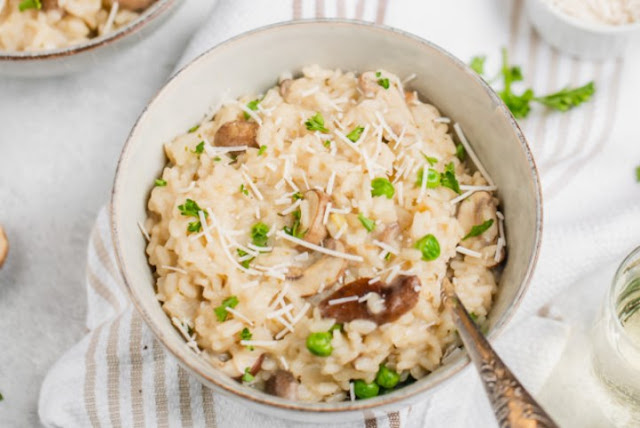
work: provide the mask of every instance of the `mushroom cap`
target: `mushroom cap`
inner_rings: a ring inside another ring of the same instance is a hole
[[[309,296],[317,293],[323,283],[328,288],[338,281],[349,263],[344,259],[327,255],[322,255],[318,260],[303,269],[296,267],[290,269],[287,275],[287,279],[291,281],[291,284],[301,296]],[[346,251],[344,245],[339,241],[329,239],[325,241],[325,247],[337,251],[342,252]]]
[[[326,227],[323,223],[325,212],[330,199],[330,197],[323,191],[316,189],[310,189],[304,193],[304,198],[308,205],[308,224],[301,224],[301,226],[307,230],[304,236],[304,240],[312,244],[318,245],[324,240],[328,233]]]
[[[223,124],[217,131],[214,138],[214,145],[220,147],[246,146],[251,147],[258,148],[258,144],[256,140],[259,125],[255,122],[240,120],[235,120]],[[238,152],[232,152],[237,154]]]
[[[278,370],[265,382],[265,392],[269,394],[292,400],[298,400],[298,383],[297,381],[291,372],[283,370]]]

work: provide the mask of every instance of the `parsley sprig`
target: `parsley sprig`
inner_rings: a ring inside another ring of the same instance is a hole
[[[502,88],[498,93],[499,95],[515,117],[519,119],[527,117],[531,110],[531,103],[536,102],[556,111],[565,112],[584,103],[589,101],[595,92],[595,83],[591,81],[581,86],[573,88],[568,87],[557,92],[541,96],[536,96],[531,88],[526,89],[520,94],[516,93],[512,86],[515,82],[523,81],[523,76],[521,66],[514,66],[510,64],[507,50],[503,47],[502,52],[502,64],[500,72],[498,76],[502,78],[503,83]],[[470,67],[479,74],[483,75],[486,57],[482,56],[477,56],[472,58],[470,63]]]
[[[319,131],[323,133],[328,133],[329,131],[325,126],[325,122],[323,116],[318,111],[315,115],[308,119],[305,123],[306,128],[311,131]]]
[[[465,235],[462,239],[462,241],[466,240],[470,238],[479,236],[480,235],[486,231],[493,225],[494,221],[493,219],[489,219],[478,225],[473,225],[470,231],[470,232]]]
[[[26,10],[33,9],[39,10],[42,9],[42,5],[40,0],[24,0],[20,2],[18,7],[20,12],[22,12]]]
[[[190,199],[186,199],[185,203],[178,206],[178,208],[182,215],[192,217],[199,218],[199,212],[202,211],[205,219],[208,217],[208,213],[200,208],[198,204],[194,200]],[[202,227],[201,223],[198,219],[198,221],[190,222],[187,228],[188,232],[199,232]]]

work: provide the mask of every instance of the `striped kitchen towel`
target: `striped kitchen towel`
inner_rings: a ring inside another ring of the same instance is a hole
[[[523,66],[525,84],[543,92],[594,79],[598,89],[593,101],[564,115],[537,109],[522,124],[541,169],[546,202],[545,233],[537,275],[513,323],[494,344],[506,362],[534,394],[541,388],[562,352],[566,337],[574,319],[566,318],[561,321],[536,315],[559,293],[581,277],[622,257],[640,238],[640,187],[633,180],[633,169],[640,161],[640,133],[634,125],[638,115],[633,95],[639,88],[628,69],[639,62],[637,53],[621,61],[594,63],[568,58],[545,45],[527,24],[522,0],[454,0],[450,1],[368,0],[220,0],[212,15],[194,36],[179,64],[184,64],[207,48],[236,34],[265,24],[292,19],[334,16],[361,19],[404,29],[437,43],[465,60],[478,53],[489,55],[487,68],[498,69],[500,46],[508,46],[513,62]],[[228,397],[209,390],[188,374],[159,344],[128,301],[117,266],[111,240],[107,210],[101,210],[90,240],[87,268],[88,334],[52,367],[41,389],[39,414],[46,427],[295,427],[302,424],[256,414]],[[423,402],[398,412],[381,413],[354,423],[333,425],[349,427],[490,427],[496,425],[475,371],[468,369]]]

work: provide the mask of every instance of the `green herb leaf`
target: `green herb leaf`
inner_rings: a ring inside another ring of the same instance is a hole
[[[19,11],[22,12],[26,10],[33,9],[40,10],[42,7],[40,0],[24,0],[19,3]]]
[[[177,207],[183,216],[187,216],[199,218],[199,212],[202,211],[205,218],[208,218],[208,213],[200,208],[196,202],[190,199],[186,199],[185,203]],[[199,232],[202,227],[200,221],[197,221],[188,223],[187,232]]]
[[[426,180],[426,188],[437,188],[441,183],[441,174],[437,171],[429,167]],[[424,172],[424,168],[419,168],[417,175],[416,186],[420,187],[422,184],[423,176]]]
[[[197,131],[199,129],[200,125],[201,124],[196,124],[198,125],[195,125],[188,130],[188,133],[193,133]]]
[[[319,131],[325,133],[329,132],[327,128],[325,128],[325,124],[324,119],[321,113],[317,112],[315,115],[308,119],[305,123],[306,128],[311,131]]]
[[[489,219],[478,225],[474,225],[471,229],[469,233],[462,238],[463,241],[469,238],[476,237],[480,235],[490,228],[493,225],[494,221],[493,219]]]
[[[253,375],[250,373],[250,369],[248,366],[246,369],[245,367],[244,373],[242,377],[242,381],[247,383],[251,382],[255,379]]]
[[[437,164],[438,163],[438,159],[437,158],[428,156],[423,153],[422,153],[425,159],[429,164],[431,166],[433,166]]]
[[[201,141],[200,143],[196,145],[195,150],[192,152],[199,155],[203,153],[204,151],[204,141]]]
[[[436,237],[432,234],[426,235],[416,242],[415,247],[416,248],[421,251],[423,260],[430,261],[436,260],[440,254],[440,246],[438,241]]]
[[[251,340],[252,338],[252,334],[248,328],[246,326],[240,333],[240,340]],[[248,349],[253,352],[254,348],[255,347],[251,346],[247,346],[247,350]]]
[[[259,148],[257,155],[260,156],[267,150],[267,146],[265,145],[261,145]]]
[[[200,221],[194,221],[196,222],[191,222],[188,224],[187,231],[190,232],[198,232],[201,230],[202,226]]]
[[[458,181],[455,175],[455,167],[452,161],[446,167],[444,172],[441,175],[441,185],[450,189],[459,194],[461,193]]]
[[[291,227],[285,226],[283,230],[286,233],[294,237],[301,239],[303,238],[306,231],[300,231],[300,223],[301,211],[298,209],[292,213],[294,218],[294,221]]]
[[[372,188],[371,193],[372,197],[382,196],[386,196],[388,199],[392,199],[395,193],[395,189],[392,183],[386,178],[379,177],[381,178],[375,178],[371,183]]]
[[[639,182],[640,182],[640,166],[636,167],[635,171],[636,175],[636,181]]]
[[[478,315],[473,312],[472,312],[470,313],[469,314],[470,317],[477,325],[478,321]]]
[[[456,152],[455,154],[458,159],[462,162],[465,160],[466,156],[466,151],[464,147],[461,143],[460,143],[456,145]]]
[[[377,83],[386,90],[387,89],[389,88],[389,79],[387,78],[382,78],[381,76],[381,72],[376,72],[376,77],[378,78]]]
[[[355,128],[348,134],[346,136],[349,140],[355,143],[356,142],[360,139],[361,135],[364,130],[364,127],[359,126]]]
[[[269,231],[269,227],[263,222],[260,222],[253,225],[251,229],[251,235],[253,244],[259,247],[266,247],[268,242],[268,237],[267,235]]]
[[[241,184],[239,189],[240,193],[245,194],[243,195],[247,196],[249,195],[249,191],[245,188],[244,184]]]
[[[337,323],[333,325],[333,326],[328,330],[331,334],[334,330],[343,331],[343,324],[339,323]]]
[[[155,186],[158,187],[165,187],[167,185],[167,181],[163,179],[155,179]]]
[[[330,148],[331,144],[331,141],[329,140],[326,140],[326,142],[325,140],[323,144],[326,148]]]
[[[302,193],[298,191],[299,192],[295,192],[292,196],[292,200],[294,201],[304,199],[304,197]]]
[[[548,95],[540,97],[535,97],[534,101],[538,102],[556,110],[564,112],[581,104],[588,101],[595,92],[595,83],[592,81],[580,87],[572,89],[566,88],[558,92]]]
[[[230,296],[230,297],[222,301],[221,305],[214,309],[215,314],[219,322],[223,322],[227,319],[228,313],[227,308],[235,308],[239,302],[237,296]]]
[[[247,269],[249,268],[250,264],[254,259],[254,257],[251,257],[251,258],[244,260],[241,263],[240,261],[240,265]],[[243,250],[238,248],[236,251],[239,256],[242,257],[246,256],[248,253]]]
[[[221,157],[217,156],[212,159],[216,162],[217,162],[221,161]]]
[[[259,99],[254,99],[256,100],[251,101],[246,105],[247,109],[251,110],[252,111],[257,111],[258,109],[258,105],[260,101]],[[250,116],[246,111],[243,113],[245,120],[249,120],[251,118],[251,114]]]
[[[470,64],[470,68],[471,68],[477,73],[481,75],[485,74],[484,73],[484,67],[486,59],[486,56],[482,55],[484,56],[475,56],[471,59]]]
[[[358,219],[368,232],[372,232],[375,228],[375,221],[370,219],[366,217],[361,213],[358,215]]]
[[[512,83],[523,80],[522,73],[520,67],[510,67],[508,59],[508,53],[505,47],[502,50],[502,64],[503,90],[499,94],[516,119],[517,118],[524,118],[530,113],[530,103],[534,96],[533,91],[530,89],[525,90],[521,95],[514,94],[511,87]]]

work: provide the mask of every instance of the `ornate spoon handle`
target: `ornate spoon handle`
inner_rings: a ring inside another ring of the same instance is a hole
[[[453,315],[453,319],[466,350],[478,371],[500,427],[505,428],[557,428],[556,424],[544,410],[526,390],[499,357],[485,338],[469,315],[457,296],[451,283],[448,279],[444,279],[442,286],[442,296],[445,307],[449,309]]]

